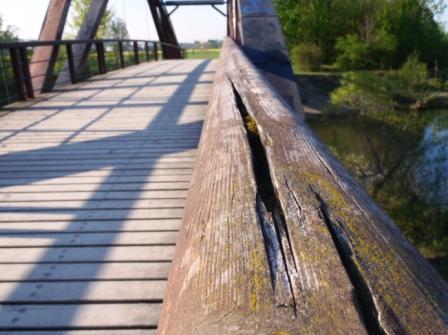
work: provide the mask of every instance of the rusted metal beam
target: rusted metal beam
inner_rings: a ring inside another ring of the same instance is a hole
[[[26,95],[24,87],[23,75],[23,71],[22,67],[20,63],[20,58],[19,53],[17,48],[10,48],[9,50],[11,62],[12,70],[14,75],[14,79],[16,88],[16,93],[19,101],[25,101],[26,99]]]
[[[51,88],[55,62],[58,54],[59,46],[39,46],[34,49],[33,55],[30,64],[30,74],[32,78],[32,83],[35,94],[38,94]],[[67,18],[71,0],[51,0],[49,4],[39,37],[40,42],[41,41],[61,40]]]
[[[19,53],[20,61],[22,68],[23,78],[26,91],[27,98],[31,98],[30,99],[34,98],[34,92],[33,87],[28,58],[27,51],[27,47],[23,47],[19,49]]]
[[[292,107],[301,114],[302,112],[301,103],[299,94],[281,27],[274,5],[272,0],[232,0],[229,4],[229,14],[228,21],[230,37],[238,43],[252,62],[259,68],[270,83],[288,103]]]
[[[155,41],[153,44],[153,52],[154,60],[157,61],[158,59],[158,45]]]
[[[74,84],[77,82],[74,65],[74,60],[73,56],[72,45],[71,44],[67,44],[66,47],[67,59],[68,63],[68,67],[71,83]]]
[[[118,43],[118,47],[119,59],[120,68],[124,68],[125,66],[124,56],[123,49],[123,42],[119,41]]]
[[[182,58],[181,50],[180,50],[176,35],[173,28],[172,24],[165,6],[160,0],[148,0],[148,3],[161,44],[163,57],[165,59],[178,59]],[[164,43],[172,45],[174,47],[162,44]]]
[[[77,40],[87,40],[94,39],[97,33],[100,24],[108,3],[108,0],[92,0],[84,22],[77,35]],[[86,44],[77,44],[73,45],[73,53],[75,74],[79,78],[86,63],[90,51],[91,45],[90,43]],[[55,86],[62,86],[70,81],[70,74],[66,65],[58,78]]]
[[[139,53],[139,49],[138,42],[134,42],[133,44],[134,60],[134,64],[138,65],[140,62]]]

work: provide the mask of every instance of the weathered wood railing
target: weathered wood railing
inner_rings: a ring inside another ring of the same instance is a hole
[[[448,287],[431,266],[407,240],[394,224],[320,142],[302,120],[269,84],[232,40],[227,39],[223,47],[200,146],[200,151],[175,258],[170,275],[164,306],[159,326],[159,334],[448,334]]]

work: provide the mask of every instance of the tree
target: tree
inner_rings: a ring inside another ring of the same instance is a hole
[[[443,30],[437,20],[446,7],[446,0],[291,0],[276,0],[276,7],[285,35],[288,46],[290,50],[297,46],[306,44],[319,46],[322,50],[324,63],[333,63],[338,57],[347,63],[355,63],[358,67],[361,59],[364,67],[371,68],[381,68],[398,67],[405,62],[409,55],[418,51],[422,60],[430,66],[434,66],[436,62],[442,67],[448,67],[448,40]],[[354,46],[350,44],[356,42]]]
[[[73,14],[71,18],[70,27],[74,30],[75,36],[80,29],[84,21],[90,6],[92,0],[73,0],[72,2]],[[107,8],[105,11],[97,32],[96,37],[101,39],[106,37],[110,32],[110,24],[114,15],[113,11]]]
[[[9,26],[4,27],[3,24],[3,20],[1,16],[0,17],[0,41],[18,41],[17,30],[14,26],[7,25]]]
[[[112,18],[112,19],[106,28],[105,38],[112,39],[119,39],[124,40],[129,39],[129,33],[126,24],[126,22],[120,18]]]

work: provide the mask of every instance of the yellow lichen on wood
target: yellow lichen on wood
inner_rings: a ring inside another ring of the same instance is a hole
[[[389,251],[376,243],[372,243],[369,239],[363,238],[369,234],[362,225],[355,224],[356,215],[353,211],[353,206],[347,202],[342,192],[328,179],[324,176],[316,173],[302,172],[297,176],[299,180],[314,188],[328,205],[331,210],[330,215],[342,220],[345,229],[349,232],[347,236],[358,236],[361,238],[349,239],[352,250],[353,248],[352,260],[357,272],[362,273],[366,272],[367,260],[369,264],[368,267],[372,274],[378,278],[377,285],[377,289],[382,298],[387,305],[393,307],[393,310],[401,316],[404,312],[399,304],[397,304],[396,296],[391,292],[389,283],[395,283],[400,290],[400,283],[407,282],[400,270],[403,266],[398,259],[392,255],[389,258]],[[403,292],[394,292],[404,294],[405,289],[401,288]]]
[[[249,258],[249,262],[252,272],[253,272],[250,281],[250,298],[249,304],[251,312],[255,312],[259,310],[261,306],[261,297],[263,293],[266,294],[264,291],[268,289],[268,271],[266,266],[266,262],[263,245],[259,245],[258,247],[250,252]]]
[[[253,117],[249,116],[248,115],[245,119],[247,129],[248,129],[250,133],[257,135],[258,135],[258,129],[257,124]]]

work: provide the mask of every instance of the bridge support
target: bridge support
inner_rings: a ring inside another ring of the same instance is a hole
[[[98,30],[100,24],[108,3],[108,0],[93,0],[88,11],[84,22],[77,35],[77,40],[85,40],[94,39]],[[91,45],[87,44],[73,44],[73,58],[74,72],[75,76],[79,76],[81,73],[87,60]],[[57,80],[56,87],[65,85],[71,81],[69,72],[66,65]]]
[[[30,65],[30,70],[34,92],[39,94],[51,88],[52,82],[52,78],[54,71],[55,59],[58,53],[58,46],[41,46],[35,48]],[[71,1],[72,0],[51,0],[40,32],[39,40],[43,41],[54,40],[61,40],[68,13]]]
[[[239,43],[248,57],[262,72],[269,82],[291,106],[303,116],[302,108],[299,94],[290,62],[287,48],[284,39],[280,23],[275,10],[272,0],[231,0],[229,3],[228,31],[231,38]]]
[[[165,6],[160,0],[148,0],[148,3],[154,22],[162,47],[162,53],[164,59],[178,59],[182,58],[181,52],[179,46],[176,35],[173,28],[172,24]],[[168,46],[173,44],[175,47]]]

